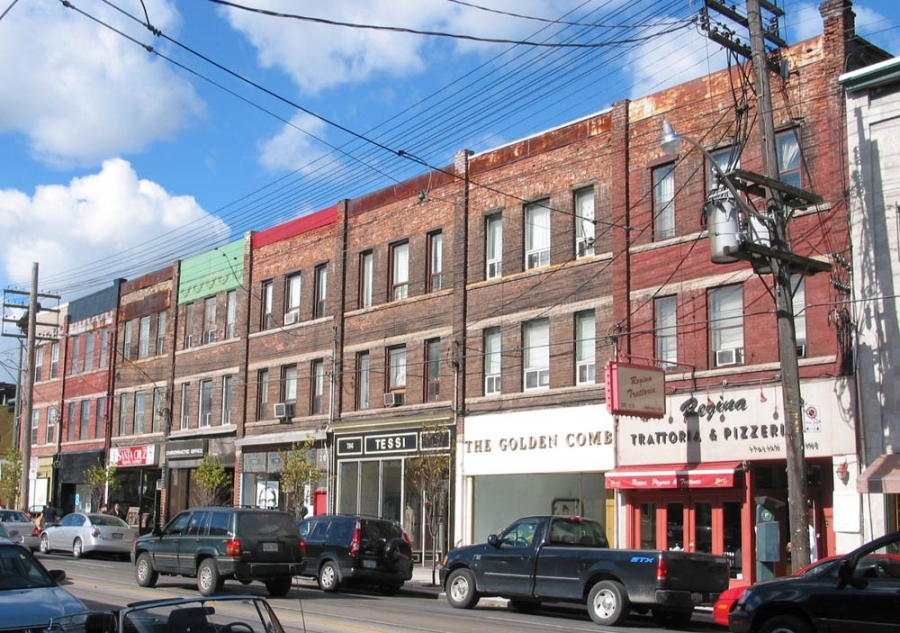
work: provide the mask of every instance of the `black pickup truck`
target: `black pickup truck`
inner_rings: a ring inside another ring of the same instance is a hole
[[[586,604],[592,621],[607,626],[621,624],[632,610],[641,613],[651,612],[654,619],[667,626],[680,626],[690,621],[695,605],[710,604],[729,584],[728,563],[724,556],[678,551],[610,549],[602,526],[597,521],[571,516],[532,516],[519,519],[499,534],[490,535],[487,543],[457,548],[447,554],[440,570],[440,579],[449,603],[455,608],[473,608],[483,595],[507,598],[512,609],[531,611],[543,602],[567,602]]]

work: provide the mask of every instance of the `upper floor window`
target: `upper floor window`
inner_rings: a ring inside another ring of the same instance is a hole
[[[83,335],[77,335],[72,340],[72,351],[71,374],[75,374],[81,372],[81,365],[82,361],[80,348]]]
[[[226,320],[225,339],[232,339],[236,337],[237,303],[237,291],[229,291],[226,296]]]
[[[595,365],[596,347],[595,314],[592,309],[575,314],[576,343],[576,385],[595,384]]]
[[[271,329],[274,325],[273,318],[273,294],[274,290],[272,280],[262,282],[260,294],[261,298],[261,312],[260,329],[263,330]]]
[[[56,439],[57,408],[51,406],[48,410],[47,420],[46,439],[47,444],[55,443]]]
[[[807,356],[807,335],[805,285],[805,280],[802,275],[796,274],[791,276],[792,301],[797,349],[798,356],[802,357]]]
[[[678,356],[677,343],[677,315],[676,310],[677,306],[675,297],[663,297],[656,299],[654,303],[655,319],[655,351],[656,357],[660,362],[660,367],[666,371],[675,370]]]
[[[285,306],[284,325],[290,325],[300,322],[300,316],[301,292],[302,287],[300,274],[296,273],[287,277],[285,284]]]
[[[713,163],[708,163],[708,191],[712,192],[724,186],[719,175],[719,171],[726,173],[740,167],[740,157],[735,146],[730,146],[709,151],[710,156],[713,160]],[[716,166],[719,168],[717,171]]]
[[[95,420],[95,438],[104,438],[106,430],[105,428],[106,412],[106,396],[101,396],[96,399]]]
[[[200,381],[199,390],[200,390],[199,415],[199,427],[211,426],[212,420],[213,381],[210,379]]]
[[[257,420],[262,420],[268,418],[268,413],[267,409],[268,403],[269,377],[269,369],[260,369],[257,373],[256,417]]]
[[[388,349],[388,390],[401,389],[406,387],[407,372],[406,361],[406,350],[405,346],[396,346]]]
[[[165,342],[167,330],[167,311],[160,311],[157,315],[156,345],[156,349],[155,351],[156,355],[163,355],[165,348]]]
[[[205,299],[204,306],[203,344],[214,342],[217,340],[216,318],[217,316],[217,300],[215,296]]]
[[[126,429],[128,409],[128,393],[122,393],[119,397],[119,409],[118,413],[119,417],[118,432],[118,436],[121,437],[126,435]],[[70,417],[75,414],[70,406]]]
[[[409,285],[409,245],[407,241],[402,243],[394,244],[391,248],[391,267],[390,276],[391,282],[390,295],[393,300],[400,300],[408,297]]]
[[[595,255],[594,198],[594,187],[587,187],[574,192],[575,212],[575,254],[576,258]]]
[[[67,408],[68,418],[66,422],[66,440],[70,442],[75,440],[75,432],[77,421],[77,413],[76,402],[69,402]],[[126,405],[127,407],[127,400]]]
[[[30,444],[35,446],[38,442],[38,433],[40,418],[40,410],[33,410],[32,415],[30,430]]]
[[[292,402],[296,400],[297,396],[297,369],[296,365],[287,365],[282,368],[282,402]]]
[[[499,326],[486,328],[483,335],[484,341],[484,395],[493,395],[501,393],[501,372],[502,368],[501,363],[501,330]]]
[[[311,370],[311,388],[310,415],[322,414],[324,411],[325,370],[324,361],[320,359],[312,361]]]
[[[327,264],[321,264],[315,268],[314,275],[315,273],[314,302],[314,309],[313,318],[323,318],[326,314],[327,286]]]
[[[34,372],[34,381],[37,382],[41,381],[41,371],[43,363],[44,357],[44,346],[38,346],[35,351]]]
[[[801,157],[798,137],[795,129],[791,129],[780,133],[776,134],[776,150],[778,165],[780,182],[800,188],[801,186]]]
[[[142,434],[146,431],[144,429],[146,410],[146,393],[143,391],[139,391],[134,394],[134,421],[133,434]]]
[[[151,428],[152,432],[160,432],[163,428],[163,410],[162,389],[159,387],[153,387],[152,397]]]
[[[654,233],[652,238],[657,241],[670,238],[675,236],[674,177],[674,164],[669,164],[652,169],[653,190],[652,203]]]
[[[360,254],[359,300],[360,307],[368,307],[372,306],[373,300],[374,261],[374,255],[372,251],[366,251]]]
[[[442,289],[442,234],[439,230],[428,235],[427,273],[426,284],[427,292],[433,292]]]
[[[60,346],[58,342],[54,342],[51,346],[51,357],[50,378],[52,379],[58,377],[59,355]]]
[[[550,264],[550,251],[551,235],[549,198],[525,205],[525,270],[546,266]]]
[[[91,402],[89,399],[81,400],[80,409],[81,409],[80,426],[79,438],[83,440],[89,438],[90,420],[90,409]]]
[[[183,383],[181,387],[181,407],[180,411],[181,423],[180,428],[183,430],[190,428],[190,383]]]
[[[744,308],[743,303],[743,290],[740,285],[711,290],[709,294],[710,308],[710,327],[711,347],[714,357],[714,366],[722,366],[738,364],[744,362],[743,325]]]
[[[370,407],[370,356],[368,352],[359,352],[356,357],[357,387],[356,393],[357,397],[357,409],[366,409]]]
[[[139,333],[138,354],[138,358],[147,358],[150,354],[150,329],[151,321],[149,316],[146,316],[139,319]]]
[[[108,328],[104,328],[99,332],[100,348],[98,363],[98,367],[102,369],[108,367],[109,363],[109,345],[111,333]]]
[[[84,364],[84,371],[91,371],[93,368],[93,360],[94,356],[96,332],[91,332],[85,335]]]
[[[432,339],[425,342],[425,354],[426,358],[425,369],[425,401],[435,401],[440,399],[440,357],[441,343],[440,339]]]
[[[485,217],[485,255],[486,265],[485,278],[489,279],[502,276],[502,257],[503,253],[502,226],[502,216],[499,212]]]
[[[539,390],[548,389],[550,385],[549,319],[543,318],[523,323],[523,348],[524,373],[523,380],[524,390]]]
[[[184,330],[185,334],[184,341],[184,349],[188,349],[194,346],[195,342],[193,334],[193,330],[195,317],[195,303],[191,302],[185,306],[185,317]]]
[[[233,398],[233,375],[224,375],[222,381],[222,409],[221,424],[226,425],[231,424],[231,414]]]

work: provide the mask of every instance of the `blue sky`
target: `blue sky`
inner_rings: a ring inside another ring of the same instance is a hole
[[[116,277],[133,277],[296,216],[451,162],[457,149],[484,150],[603,109],[621,98],[641,96],[724,66],[724,54],[688,21],[700,0],[343,0],[324,4],[284,0],[242,0],[237,4],[316,19],[464,35],[456,38],[330,25],[309,20],[263,15],[204,0],[72,0],[73,10],[54,0],[0,0],[0,214],[6,237],[0,255],[0,286],[28,287],[33,262],[40,263],[40,290],[72,299],[110,283]],[[895,0],[861,0],[855,4],[857,32],[895,55],[900,15]],[[787,41],[795,42],[822,32],[816,4],[786,1]],[[474,38],[582,45],[555,48],[478,41]],[[148,20],[163,35],[155,36],[140,23]]]

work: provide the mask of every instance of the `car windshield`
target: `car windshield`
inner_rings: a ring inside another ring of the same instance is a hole
[[[26,589],[48,587],[53,585],[53,581],[45,570],[29,552],[17,545],[0,546],[0,592],[5,591]]]
[[[273,536],[300,536],[297,527],[289,514],[280,512],[240,512],[238,516],[238,533],[248,535]]]
[[[23,513],[19,511],[4,510],[0,510],[0,522],[25,523],[29,521],[28,517]]]
[[[95,526],[106,526],[125,527],[129,527],[125,521],[117,517],[109,515],[91,514],[89,517],[91,524]]]

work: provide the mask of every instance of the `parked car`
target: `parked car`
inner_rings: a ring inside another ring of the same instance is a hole
[[[207,507],[185,510],[177,515],[163,528],[155,527],[152,532],[135,540],[132,554],[137,585],[154,588],[160,574],[196,578],[198,590],[205,596],[212,595],[221,589],[227,579],[235,579],[245,584],[258,580],[263,582],[271,596],[287,595],[292,585],[293,577],[302,573],[303,565],[299,534],[291,514],[279,511],[245,508]]]
[[[411,541],[398,522],[386,519],[356,515],[317,515],[306,519],[299,524],[301,542],[304,549],[305,575],[316,578],[319,587],[324,591],[333,592],[343,585],[374,585],[387,595],[395,594],[412,575],[413,565]]]
[[[24,512],[17,510],[10,510],[0,510],[0,521],[7,529],[11,533],[15,531],[22,537],[24,545],[34,552],[38,550],[40,542],[40,531],[34,521],[29,518]]]
[[[58,585],[65,579],[65,572],[61,570],[48,571],[28,549],[10,540],[0,539],[0,623],[0,631],[40,631],[46,628],[52,619],[84,611],[85,607],[79,600]]]
[[[759,582],[749,587],[737,601],[729,616],[729,629],[735,633],[821,633],[834,631],[842,633],[872,633],[876,631],[900,631],[900,531],[879,538],[806,574]]]
[[[0,539],[5,539],[21,545],[23,544],[23,537],[18,534],[18,530],[12,533],[6,529],[2,523],[0,523]]]
[[[97,553],[107,553],[116,554],[125,560],[130,560],[133,542],[137,535],[137,529],[130,526],[120,518],[105,514],[76,512],[64,516],[59,522],[46,525],[40,535],[40,550],[44,553],[61,550],[71,552],[74,558],[79,558]]]

